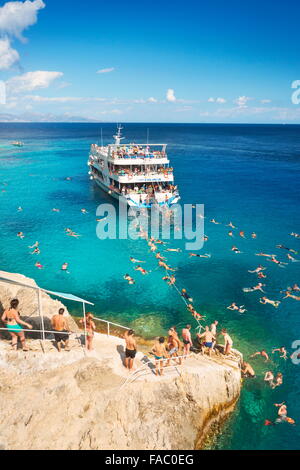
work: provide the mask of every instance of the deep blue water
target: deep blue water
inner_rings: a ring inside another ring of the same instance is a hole
[[[242,351],[247,359],[251,353],[264,347],[270,352],[272,348],[284,345],[291,351],[291,342],[300,338],[298,301],[285,299],[277,309],[259,304],[259,293],[244,293],[241,288],[257,284],[256,276],[247,272],[261,264],[267,267],[266,292],[270,299],[282,299],[280,291],[293,283],[300,283],[298,263],[289,263],[286,268],[280,268],[260,257],[255,256],[256,252],[278,253],[278,259],[287,262],[286,251],[277,249],[277,243],[300,251],[300,240],[289,236],[290,231],[300,232],[299,198],[300,142],[300,126],[125,124],[124,133],[128,141],[146,142],[148,127],[151,142],[166,142],[183,203],[203,203],[205,207],[205,233],[210,237],[202,251],[213,254],[210,260],[189,258],[187,252],[166,254],[170,263],[178,267],[177,282],[179,287],[185,287],[192,294],[198,311],[206,314],[208,323],[217,318],[221,326],[228,328],[236,347]],[[0,257],[1,269],[34,277],[40,285],[49,289],[75,293],[95,303],[94,312],[99,316],[130,325],[146,336],[164,333],[171,324],[182,325],[191,319],[178,295],[161,280],[162,275],[143,241],[123,240],[99,240],[96,236],[96,208],[101,202],[111,202],[88,178],[87,158],[90,144],[100,140],[100,126],[103,130],[104,143],[110,143],[115,129],[113,124],[0,124]],[[299,426],[284,424],[272,427],[263,425],[265,418],[274,419],[276,415],[275,402],[287,401],[289,414],[300,424],[299,385],[299,366],[273,358],[272,364],[266,367],[259,358],[250,361],[257,373],[257,379],[246,381],[238,407],[212,446],[223,449],[299,449],[300,435]],[[263,373],[270,368],[284,373],[284,384],[273,392],[263,384]],[[146,260],[150,275],[144,276],[134,272],[129,256]],[[236,232],[234,241],[228,237],[226,224],[231,220],[247,234],[244,241]],[[242,315],[225,309],[233,301],[247,306],[248,314]],[[40,256],[31,255],[28,246],[39,240],[41,251]],[[79,239],[68,238],[63,231],[68,226],[82,235]],[[122,278],[127,271],[138,281],[133,287],[126,284]],[[24,148],[11,147],[10,142],[16,139],[24,141]],[[60,268],[63,262],[68,262],[70,274],[63,273]],[[235,243],[243,253],[235,255],[230,249]],[[39,271],[34,265],[37,259],[46,267]],[[171,242],[171,247],[183,247],[183,241]],[[24,231],[25,239],[20,241],[16,236],[19,231]],[[213,217],[224,224],[214,225],[208,221]],[[255,241],[249,237],[253,230],[259,235]],[[60,208],[60,213],[51,212],[53,207]],[[89,213],[85,215],[79,211],[86,208]],[[79,313],[72,304],[71,312]],[[19,206],[23,207],[23,212],[16,211]]]

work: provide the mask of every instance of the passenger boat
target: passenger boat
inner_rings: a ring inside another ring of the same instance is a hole
[[[174,180],[173,169],[170,165],[166,150],[167,144],[153,144],[121,143],[124,139],[121,133],[122,127],[118,126],[116,135],[113,137],[115,142],[106,146],[94,144],[91,147],[88,162],[90,179],[94,181],[101,189],[113,197],[122,200],[132,207],[141,208],[150,208],[154,205],[170,207],[178,202],[180,198],[177,188],[174,184]]]

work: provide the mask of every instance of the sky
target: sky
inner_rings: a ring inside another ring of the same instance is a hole
[[[295,0],[223,0],[149,1],[139,0],[104,2],[100,0],[28,0],[20,1],[0,2],[0,120],[88,120],[115,122],[250,123],[300,123],[300,3]]]

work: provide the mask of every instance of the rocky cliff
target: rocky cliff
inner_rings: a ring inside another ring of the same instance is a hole
[[[121,366],[124,353],[124,341],[119,338],[97,334],[95,338],[95,350],[87,355],[74,334],[71,352],[57,353],[50,340],[46,341],[43,353],[36,340],[29,341],[31,351],[27,353],[11,351],[8,341],[0,341],[0,447],[7,449],[116,449],[136,450],[189,449],[200,448],[212,422],[220,420],[231,410],[239,396],[241,379],[237,361],[216,357],[211,359],[205,356],[196,355],[184,361],[184,365],[165,370],[165,377],[155,377],[151,363],[147,365],[147,359],[143,353],[139,353],[136,362],[137,371],[131,375]]]

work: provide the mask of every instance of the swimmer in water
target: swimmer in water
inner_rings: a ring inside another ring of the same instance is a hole
[[[229,227],[230,227],[234,229],[238,227],[234,226],[232,222],[230,220],[230,223],[226,225]]]
[[[233,232],[234,231],[229,231],[228,234],[228,236],[233,237],[234,237]]]
[[[258,351],[251,355],[250,358],[254,358],[255,357],[260,356],[264,358],[265,358],[265,362],[268,362],[269,361],[269,357],[266,351],[264,350],[260,351]]]
[[[60,209],[54,208],[53,207],[52,212],[56,212],[56,213],[60,212]]]
[[[252,232],[251,237],[252,239],[256,239],[257,238],[257,234],[254,232]]]
[[[259,272],[257,275],[257,277],[260,279],[264,279],[268,277],[262,272]]]
[[[209,239],[210,238],[206,235],[205,234],[202,238],[202,241],[207,242]]]
[[[281,348],[277,348],[272,350],[272,354],[276,353],[274,352],[279,352],[281,354],[283,355],[280,355],[280,358],[283,358],[285,361],[287,358],[287,349],[286,351],[285,347],[279,347]]]
[[[17,235],[18,238],[23,239],[26,237],[24,235],[23,232],[19,232]]]
[[[246,292],[253,292],[258,290],[264,293],[264,290],[261,288],[265,286],[265,284],[262,284],[260,281],[256,286],[248,288],[243,288],[243,291]]]
[[[23,208],[22,207],[18,207],[17,211],[20,212],[24,211],[23,210]]]
[[[275,307],[275,308],[279,308],[277,307],[279,306],[281,302],[280,301],[276,301],[269,299],[265,296],[261,298],[260,299],[260,303],[266,305],[264,304],[269,304]]]
[[[133,263],[145,263],[145,261],[138,260],[132,257],[130,257],[130,261]]]
[[[169,276],[164,276],[162,279],[165,281],[167,281],[168,285],[171,286],[175,284],[176,280],[175,276],[173,275]]]
[[[278,417],[275,422],[277,424],[284,422],[287,422],[291,424],[295,424],[295,421],[287,416],[287,407],[285,403],[286,402],[283,402],[279,404],[275,404],[273,405],[280,409],[278,409]]]
[[[178,253],[183,251],[179,248],[174,249],[168,248],[170,249],[166,249],[165,251],[170,252],[177,252]]]
[[[259,253],[254,254],[257,256],[261,256],[269,258],[271,258],[277,255],[273,255],[272,253],[272,255],[261,252]]]
[[[292,256],[288,253],[287,256],[288,259],[293,262],[299,262],[299,260],[298,260]]]
[[[280,267],[285,267],[283,266],[289,264],[287,263],[282,262],[278,260],[277,261],[276,255],[274,255],[269,259],[267,260],[271,262],[272,262],[279,266]]]
[[[39,247],[39,243],[37,240],[32,246],[28,246],[29,250],[30,249],[38,248]]]
[[[145,275],[149,274],[149,272],[145,270],[145,269],[138,265],[137,267],[136,265],[135,269],[134,267],[135,271],[140,271],[141,273],[141,274]]]
[[[61,265],[61,270],[63,271],[68,272],[68,268],[69,264],[67,263],[63,263],[62,267]]]
[[[282,373],[278,372],[275,379],[274,388],[281,386],[283,383],[283,377]]]
[[[291,294],[291,292],[290,291],[286,291],[285,294],[286,294],[284,298],[283,296],[283,299],[290,298],[291,298],[297,301],[300,301],[300,296],[298,296]]]
[[[194,253],[189,253],[189,256],[192,257],[206,258],[210,258],[211,256],[211,254],[206,254],[202,255]]]
[[[241,252],[236,246],[232,246],[231,251],[232,251],[238,254],[238,253],[242,253]]]
[[[193,299],[189,296],[186,290],[187,289],[182,289],[181,292],[181,296],[186,300],[191,303],[193,303]]]
[[[177,270],[170,267],[163,261],[159,260],[158,264],[161,268],[162,267],[167,270],[171,271],[175,271]]]
[[[272,371],[268,371],[265,373],[264,380],[267,384],[268,383],[269,386],[273,389],[275,388],[274,377],[274,375]]]
[[[217,222],[214,218],[210,220],[210,222],[217,225],[222,224],[219,222]]]
[[[40,252],[40,250],[37,246],[37,249],[36,247],[32,253],[31,251],[31,255],[38,254],[39,256]]]
[[[244,231],[240,231],[239,234],[240,237],[245,238],[246,238],[245,235]]]
[[[238,306],[234,301],[230,306],[226,307],[228,309],[234,311],[239,311],[239,313],[243,313],[247,311],[244,307],[244,305]]]
[[[164,261],[167,259],[164,257],[158,252],[158,254],[157,252],[155,256],[156,258],[157,259],[158,259],[162,261]]]
[[[284,246],[285,245],[276,245],[276,248],[284,249],[295,254],[298,254],[298,252],[294,250]]]
[[[259,265],[256,269],[251,271],[252,270],[248,270],[249,273],[261,273],[259,272],[263,271],[267,269],[261,265]]]
[[[131,285],[135,284],[135,280],[130,276],[128,275],[130,274],[127,274],[123,276],[124,280],[129,281],[127,282]]]
[[[241,368],[242,373],[244,377],[253,378],[255,378],[255,372],[251,365],[248,363],[247,362],[243,362]]]
[[[293,232],[291,233],[290,234],[290,235],[296,238],[300,238],[300,234],[298,234]]]
[[[88,214],[88,211],[87,210],[83,208],[82,210],[81,208],[81,213],[84,214]]]
[[[43,269],[44,267],[41,263],[37,262],[36,264],[35,262],[35,267],[37,267],[39,269]]]

